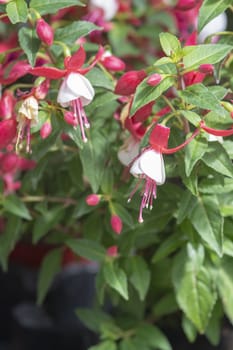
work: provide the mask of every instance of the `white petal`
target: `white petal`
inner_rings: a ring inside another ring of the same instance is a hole
[[[134,162],[130,169],[130,172],[133,176],[138,177],[138,176],[143,174],[142,169],[141,171],[139,160],[141,158],[137,158]]]
[[[211,142],[215,142],[216,141],[220,143],[223,143],[223,137],[221,136],[217,136],[210,134],[208,134],[208,141]]]
[[[92,0],[90,1],[92,6],[101,8],[104,12],[104,19],[107,21],[111,20],[115,15],[117,12],[118,8],[118,4],[117,0]]]
[[[80,98],[83,106],[87,105],[91,102],[93,98],[95,93],[93,88],[89,80],[82,75],[78,73],[70,73],[64,80],[61,85],[59,91],[58,95],[57,100],[61,105],[66,106],[72,101],[78,98]]]
[[[209,22],[201,31],[198,36],[199,42],[204,42],[205,38],[208,36],[217,32],[220,32],[225,30],[227,26],[227,17],[225,12],[223,13],[222,13]]]
[[[164,161],[163,160],[162,154],[153,150],[150,150],[143,152],[139,159],[139,167],[145,175],[154,180],[155,181],[157,185],[162,185],[165,181],[166,176],[165,175]]]
[[[133,137],[129,137],[124,143],[122,147],[119,149],[118,154],[118,158],[123,165],[128,166],[138,154],[139,152],[139,142],[134,139]]]

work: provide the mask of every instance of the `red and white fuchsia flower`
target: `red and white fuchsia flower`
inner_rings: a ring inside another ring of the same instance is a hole
[[[64,78],[58,93],[57,102],[64,107],[70,107],[73,117],[73,121],[72,125],[79,125],[83,141],[86,142],[87,140],[84,129],[91,127],[83,107],[89,104],[93,100],[95,93],[93,88],[88,79],[84,76],[100,59],[103,53],[103,47],[100,48],[92,63],[87,68],[81,68],[86,60],[86,54],[82,46],[81,46],[77,52],[72,56],[66,57],[64,61],[65,69],[62,70],[54,67],[36,67],[31,69],[30,73],[37,76],[42,76],[51,79],[57,79]]]
[[[157,185],[161,185],[164,184],[166,178],[163,157],[160,151],[160,147],[167,147],[170,130],[169,128],[161,125],[157,124],[151,133],[150,138],[150,143],[152,147],[148,147],[147,149],[143,150],[141,154],[136,158],[132,165],[130,169],[130,173],[135,177],[139,178],[139,183],[144,179],[144,185],[141,203],[139,213],[138,221],[141,223],[143,222],[142,212],[144,208],[153,208],[153,201],[156,197],[156,191]],[[138,188],[138,184],[131,194],[128,201],[130,201],[132,197]],[[156,145],[156,150],[152,148],[155,143]]]

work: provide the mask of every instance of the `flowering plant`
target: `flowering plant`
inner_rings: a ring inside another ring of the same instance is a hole
[[[94,310],[78,310],[78,317],[100,336],[100,343],[92,350],[117,349],[173,349],[167,336],[161,329],[168,317],[181,325],[189,341],[194,341],[199,333],[205,335],[213,345],[219,343],[223,314],[233,323],[232,273],[233,263],[233,219],[233,170],[232,166],[233,148],[232,36],[227,19],[232,13],[232,1],[191,0],[165,1],[110,0],[106,1],[50,0],[6,0],[0,2],[1,19],[0,70],[1,97],[0,102],[0,138],[1,214],[0,259],[2,266],[6,270],[8,258],[18,243],[26,240],[36,244],[46,243],[49,249],[41,265],[38,281],[38,303],[42,303],[54,277],[64,264],[68,253],[78,262],[78,257],[97,262],[99,267],[96,279],[96,293],[97,305]],[[107,296],[111,301],[114,311],[110,316],[102,310]]]

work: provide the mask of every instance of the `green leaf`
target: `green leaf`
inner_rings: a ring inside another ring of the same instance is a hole
[[[137,329],[136,338],[140,340],[143,340],[143,343],[154,349],[167,350],[172,350],[172,348],[168,340],[158,327],[148,324],[144,324]]]
[[[150,271],[145,261],[142,257],[138,256],[132,256],[128,261],[128,266],[130,273],[130,281],[138,292],[139,296],[142,301],[145,299],[149,286],[150,282]]]
[[[196,328],[190,320],[184,315],[183,314],[182,321],[182,327],[185,334],[189,341],[192,343],[194,342],[197,336],[197,332]]]
[[[217,280],[216,284],[222,301],[224,310],[227,316],[233,325],[233,292],[232,294],[233,286],[233,273],[232,275],[233,267],[233,258],[228,257],[223,259],[220,267],[219,268],[217,275]]]
[[[198,24],[198,31],[200,32],[204,27],[204,26],[217,16],[223,12],[230,6],[232,5],[232,0],[217,0],[219,1],[211,0],[204,0],[201,7],[199,11]]]
[[[199,196],[194,207],[189,215],[190,220],[192,224],[201,237],[208,245],[208,246],[220,256],[222,256],[223,238],[223,218],[220,212],[219,208],[219,204],[216,196],[212,195],[213,196],[202,196],[204,197]]]
[[[107,142],[106,138],[98,131],[93,131],[87,143],[84,144],[83,149],[80,150],[80,158],[82,163],[84,174],[89,181],[92,188],[93,192],[97,192],[101,183],[102,178],[105,166],[105,162]]]
[[[161,297],[163,298],[159,299],[153,307],[153,313],[157,319],[164,316],[178,311],[178,306],[176,301],[175,298],[174,291],[163,296]]]
[[[199,135],[195,138],[186,146],[185,151],[185,168],[186,176],[190,176],[191,173],[196,163],[202,158],[206,151],[208,147],[208,143],[207,138],[201,135]]]
[[[152,87],[147,84],[147,79],[146,79],[141,83],[137,87],[132,106],[130,112],[131,115],[134,115],[137,110],[148,103],[155,100],[162,95],[162,93],[169,89],[174,83],[174,79],[170,77],[166,77],[156,86]]]
[[[68,239],[65,243],[74,253],[82,257],[90,260],[97,261],[101,262],[105,260],[106,256],[106,252],[103,246],[96,242],[90,240],[84,239]]]
[[[101,28],[97,26],[90,22],[86,21],[74,21],[66,26],[57,29],[55,33],[55,40],[57,40],[63,42],[67,44],[72,44],[78,39],[87,35],[94,30],[97,30]],[[61,3],[63,1],[57,0],[58,3]],[[77,5],[77,1],[75,0],[75,5]],[[41,5],[41,0],[40,3]]]
[[[31,0],[30,3],[30,7],[34,9],[40,13],[42,15],[46,14],[55,13],[59,10],[65,8],[73,6],[85,6],[83,3],[77,0],[42,0],[44,1],[38,0]]]
[[[14,248],[16,244],[20,237],[20,230],[22,222],[20,218],[12,215],[7,215],[6,220],[7,218],[7,223],[4,229],[4,231],[0,236],[0,257],[1,265],[4,271],[8,270],[7,269],[7,267],[8,259],[9,255]]]
[[[61,249],[54,249],[50,252],[49,252],[43,260],[40,270],[38,280],[38,289],[37,302],[40,306],[41,305],[53,280],[53,279],[60,269],[62,260],[63,252]]]
[[[184,239],[180,233],[180,232],[170,236],[162,241],[152,258],[152,263],[156,263],[161,260],[165,258],[172,253],[178,249],[183,243]]]
[[[14,24],[19,22],[23,22],[25,23],[27,21],[28,11],[26,2],[23,0],[11,0],[6,6],[6,12],[11,22],[12,23]]]
[[[184,192],[181,198],[181,200],[177,214],[177,223],[180,224],[191,212],[196,204],[197,199],[193,196],[189,190],[188,190]]]
[[[30,214],[27,208],[24,203],[20,200],[20,198],[15,195],[10,195],[6,197],[3,202],[3,206],[6,211],[11,213],[17,216],[25,219],[30,220],[32,219]]]
[[[113,90],[114,89],[114,85],[113,80],[108,77],[103,71],[95,67],[89,71],[86,75],[86,76],[93,86],[98,87],[102,87],[109,90]]]
[[[165,34],[165,32],[159,34],[160,43],[164,52],[167,56],[173,56],[178,53],[178,55],[181,49],[181,45],[180,42],[177,38],[177,37],[167,32]]]
[[[177,301],[179,305],[189,320],[193,323],[200,333],[204,333],[209,321],[210,316],[216,301],[216,292],[215,292],[209,271],[203,266],[203,248],[200,247],[196,250],[189,244],[186,249],[182,251],[175,259],[173,267],[173,283],[175,288]]]
[[[213,110],[219,113],[221,113],[223,110],[218,100],[214,94],[206,87],[202,84],[195,84],[186,88],[185,90],[179,91],[179,95],[186,103],[205,109]]]
[[[101,324],[108,323],[112,323],[113,321],[111,317],[106,313],[100,310],[93,310],[81,308],[80,308],[76,310],[76,313],[78,317],[81,321],[86,326],[91,330],[95,332],[100,332],[101,326]]]
[[[232,46],[228,45],[214,44],[208,44],[206,45],[197,45],[192,47],[192,46],[188,47],[189,51],[187,55],[185,55],[183,61],[185,69],[185,72],[191,71],[196,69],[202,64],[214,64],[224,59],[225,56],[232,50]]]
[[[19,39],[19,42],[21,47],[25,53],[28,59],[29,63],[33,66],[34,66],[36,58],[37,53],[40,47],[40,45],[41,43],[36,34],[36,31],[33,29],[22,27],[19,31],[18,35]]]
[[[48,233],[48,231],[54,227],[57,223],[63,219],[64,213],[64,207],[59,206],[51,209],[43,213],[43,215],[38,217],[34,222],[33,230],[32,234],[33,238],[33,243],[37,243],[44,235]]]
[[[199,126],[201,119],[198,114],[195,113],[195,112],[184,110],[180,110],[179,112],[192,124],[197,127],[198,126]]]
[[[225,177],[220,179],[218,178],[206,178],[201,181],[199,185],[199,191],[205,194],[216,194],[227,193],[233,191],[233,181],[231,178],[227,178]]]
[[[233,178],[233,171],[232,162],[229,156],[222,145],[220,143],[216,142],[212,142],[208,144],[208,149],[204,156],[203,155],[202,161],[208,166],[214,170],[219,173],[227,176]]]
[[[87,349],[90,350],[117,350],[117,346],[115,342],[110,340],[105,340],[107,341],[102,342],[97,345],[93,346]]]
[[[125,272],[117,266],[116,266],[112,261],[108,262],[104,265],[104,276],[105,280],[108,285],[119,293],[124,299],[128,300],[128,293],[127,278]]]

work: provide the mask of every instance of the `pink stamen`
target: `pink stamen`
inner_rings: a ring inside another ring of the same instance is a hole
[[[80,99],[76,99],[74,102],[75,113],[78,119],[78,123],[79,123],[81,133],[83,141],[83,142],[87,142],[87,139],[85,134],[83,122],[82,115],[81,107],[81,103]]]
[[[141,202],[139,211],[138,222],[141,223],[144,221],[143,218],[142,213],[144,208],[150,208],[150,211],[153,207],[153,199],[157,198],[156,197],[156,182],[153,180],[147,177],[145,177],[145,182],[144,189]],[[139,182],[136,187],[137,189],[138,187],[140,182]],[[133,194],[136,192],[134,188]]]

